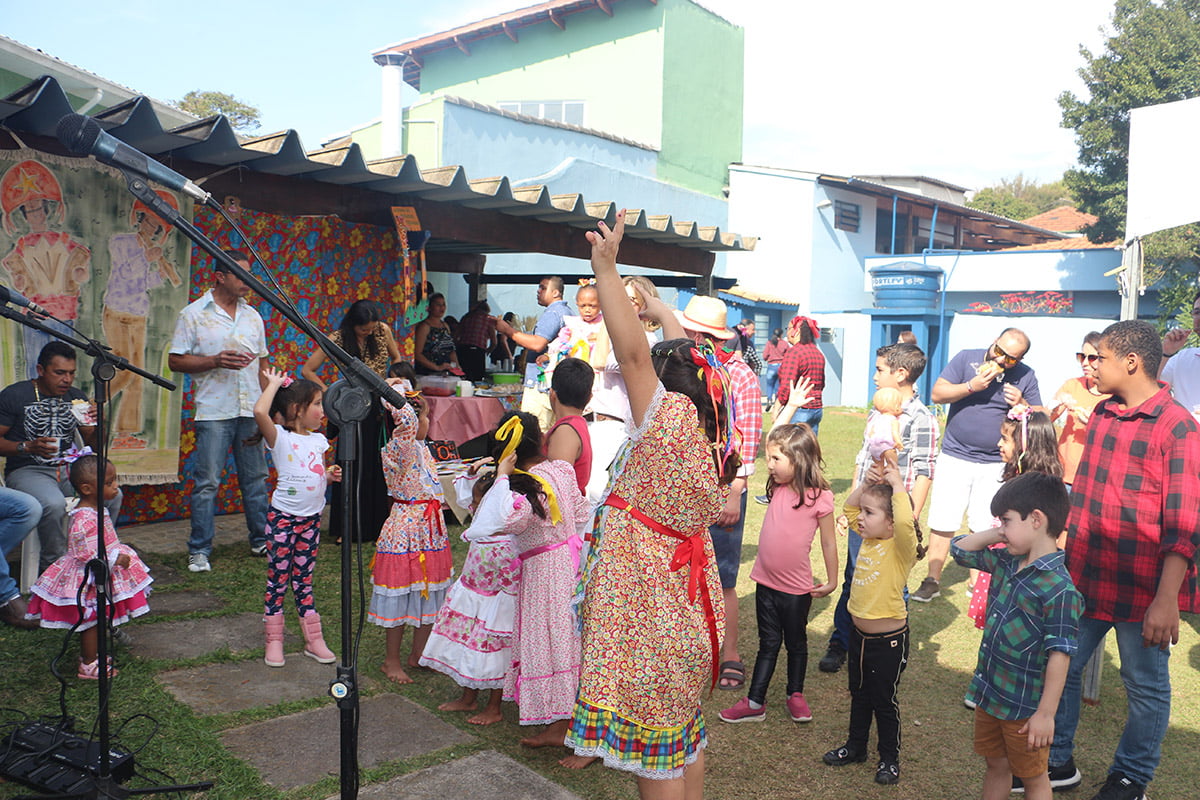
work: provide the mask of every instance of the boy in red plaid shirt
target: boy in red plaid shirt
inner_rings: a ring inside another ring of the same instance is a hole
[[[1057,788],[1068,788],[1082,781],[1072,759],[1083,667],[1110,629],[1115,630],[1128,702],[1127,720],[1105,783],[1092,800],[1142,800],[1158,765],[1170,715],[1171,698],[1168,665],[1171,644],[1179,642],[1180,610],[1197,611],[1195,552],[1200,541],[1200,433],[1191,414],[1171,398],[1168,388],[1157,381],[1162,345],[1152,325],[1138,321],[1121,321],[1106,328],[1099,343],[1096,376],[1099,391],[1113,395],[1097,406],[1088,424],[1086,443],[1072,491],[1072,509],[1068,527],[1067,566],[1086,606],[1080,623],[1078,652],[1073,659],[1055,721],[1055,733],[1049,759],[1051,783]]]

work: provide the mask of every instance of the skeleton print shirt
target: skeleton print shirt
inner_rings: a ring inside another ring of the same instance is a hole
[[[66,451],[71,445],[79,423],[72,411],[72,403],[77,400],[86,401],[86,395],[76,387],[71,387],[63,397],[49,397],[38,391],[34,381],[23,380],[0,391],[0,428],[7,428],[4,438],[13,442],[29,441],[41,437],[54,437],[60,439],[60,452]],[[15,454],[7,457],[5,468],[6,475],[18,469],[32,465],[51,466],[61,463],[61,458],[45,458],[29,454],[21,455]]]

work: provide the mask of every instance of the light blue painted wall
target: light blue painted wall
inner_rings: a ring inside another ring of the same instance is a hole
[[[812,310],[815,314],[860,309],[871,304],[870,294],[863,289],[864,259],[875,254],[875,198],[817,184],[814,190],[814,205],[808,210],[796,209],[796,213],[811,213],[813,217],[812,225],[811,286],[810,293]],[[860,224],[857,233],[834,228],[834,200],[852,203],[860,206]],[[816,207],[825,202],[831,203],[823,208]]]
[[[461,164],[472,178],[508,175],[513,181],[530,179],[553,170],[565,160],[572,157],[621,172],[654,177],[657,158],[656,152],[575,131],[517,120],[477,109],[444,102],[442,164]],[[564,188],[557,191],[583,191],[583,188]],[[600,199],[589,195],[588,200]]]

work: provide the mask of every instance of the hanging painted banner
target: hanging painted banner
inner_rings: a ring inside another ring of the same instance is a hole
[[[0,152],[0,279],[47,310],[64,324],[50,323],[55,327],[101,341],[135,365],[171,379],[166,355],[178,312],[187,303],[191,243],[129,193],[123,176],[116,170],[87,159],[59,157],[25,149]],[[120,371],[111,385],[112,403],[108,405],[111,456],[124,484],[157,484],[178,482],[181,391],[167,392],[130,372]],[[52,337],[6,320],[0,323],[0,386],[36,377],[38,353]],[[76,385],[92,396],[91,359],[80,354]],[[193,203],[162,190],[158,194],[190,220]]]

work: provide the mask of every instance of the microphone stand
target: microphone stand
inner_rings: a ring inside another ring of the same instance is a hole
[[[368,416],[372,396],[381,397],[399,409],[407,400],[360,360],[350,356],[260,280],[227,255],[224,250],[162,199],[138,176],[124,173],[131,193],[214,258],[316,343],[341,372],[343,378],[332,385],[326,396],[326,408],[330,419],[341,427],[337,452],[346,488],[342,512],[343,533],[341,574],[342,658],[328,692],[337,702],[340,715],[340,787],[342,800],[353,800],[357,795],[357,723],[360,697],[350,626],[352,611],[350,594],[352,582],[351,562],[353,533],[351,527],[356,516],[357,492],[351,490],[357,477],[359,423]],[[217,208],[216,201],[208,200],[209,204]]]
[[[120,785],[111,774],[111,741],[108,704],[110,675],[108,654],[110,605],[109,592],[109,570],[104,532],[104,508],[102,497],[97,497],[96,552],[85,568],[91,574],[96,588],[98,691],[97,717],[99,761],[97,774],[90,787],[78,793],[42,795],[38,798],[122,798],[132,795],[172,792],[205,790],[213,787],[211,782],[186,785],[147,787],[131,789]],[[128,370],[169,391],[175,391],[177,384],[136,366],[97,340],[68,334],[42,323],[32,315],[19,313],[0,303],[0,315],[27,327],[42,331],[91,356],[96,412],[96,453],[100,468],[106,469],[107,433],[105,426],[104,407],[109,398],[109,384],[119,369]],[[104,475],[98,474],[98,487],[103,485]]]

